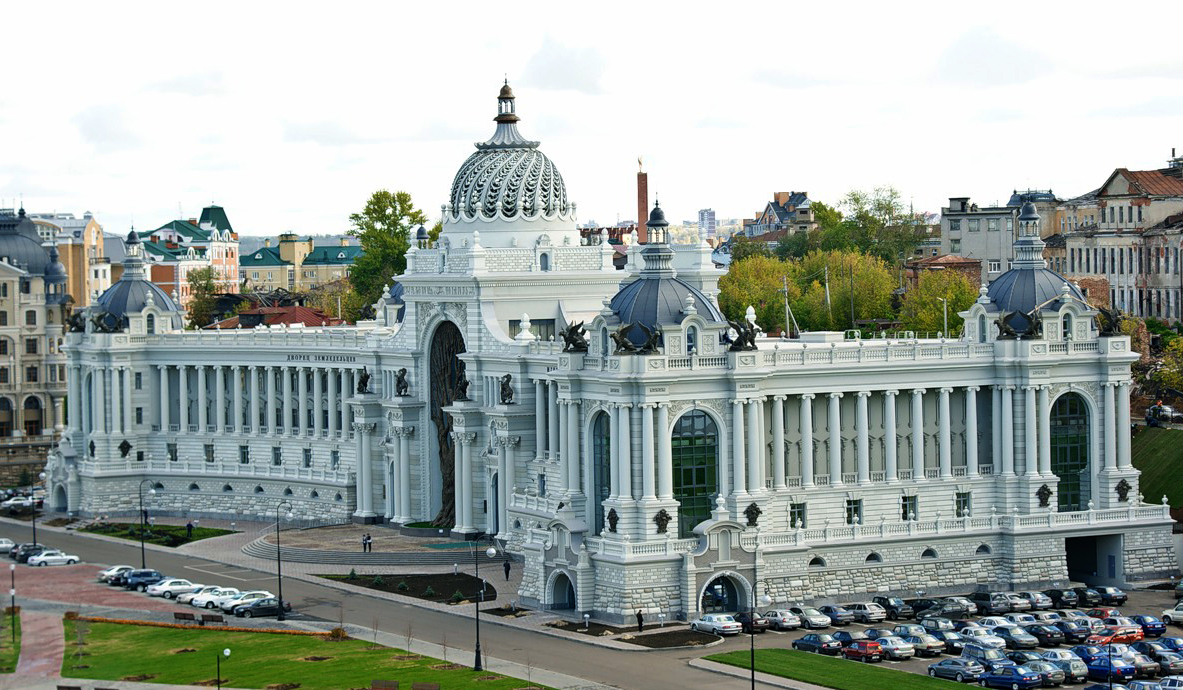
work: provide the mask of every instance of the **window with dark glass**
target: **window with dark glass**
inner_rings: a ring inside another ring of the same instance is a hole
[[[710,416],[699,410],[693,410],[678,418],[671,435],[674,498],[679,501],[679,537],[693,536],[693,527],[709,518],[713,499],[718,492],[717,466],[718,462],[718,431],[716,423]]]

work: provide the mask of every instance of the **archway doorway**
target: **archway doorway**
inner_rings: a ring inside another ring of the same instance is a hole
[[[489,514],[488,521],[490,528],[486,533],[496,535],[501,532],[500,519],[499,521],[501,511],[499,489],[499,477],[497,473],[493,473],[489,485],[489,504],[491,508]]]
[[[562,610],[570,610],[575,608],[576,604],[576,599],[575,588],[569,577],[564,573],[559,573],[555,578],[552,584],[551,599],[551,609]]]
[[[27,436],[34,436],[41,435],[43,430],[42,413],[42,407],[41,402],[37,397],[31,396],[24,401],[23,408],[23,414],[24,434]]]
[[[733,578],[726,576],[720,576],[709,582],[704,591],[700,605],[701,611],[705,613],[732,613],[741,609],[740,590]]]
[[[436,435],[440,481],[441,508],[431,523],[438,527],[454,527],[456,513],[454,484],[455,476],[455,448],[452,436],[453,422],[451,416],[442,410],[455,401],[462,372],[462,365],[457,355],[466,351],[463,337],[459,329],[451,322],[443,321],[433,334],[430,349],[430,415]]]
[[[60,512],[68,510],[68,503],[67,494],[64,486],[60,484],[55,487],[53,494],[52,509]]]
[[[1068,393],[1056,399],[1051,411],[1049,428],[1051,440],[1051,470],[1058,478],[1057,495],[1059,512],[1086,510],[1091,492],[1089,466],[1089,425],[1088,408],[1083,398],[1078,393]]]
[[[15,417],[11,401],[7,398],[0,398],[0,437],[7,437],[12,436],[14,428]]]

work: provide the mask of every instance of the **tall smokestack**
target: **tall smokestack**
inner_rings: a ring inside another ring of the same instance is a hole
[[[638,157],[637,190],[637,215],[638,237],[640,243],[643,244],[647,243],[647,223],[649,204],[648,205],[647,182],[647,174],[643,170],[641,157]]]

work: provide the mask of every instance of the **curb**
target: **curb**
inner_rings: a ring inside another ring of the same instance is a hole
[[[735,678],[746,679],[751,678],[750,671],[742,668],[700,658],[690,660],[687,665],[697,669]],[[756,672],[755,677],[758,682],[770,686],[795,690],[832,690],[825,687],[761,672]]]

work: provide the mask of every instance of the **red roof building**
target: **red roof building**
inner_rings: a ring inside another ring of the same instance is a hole
[[[277,307],[263,307],[243,312],[236,316],[208,325],[204,329],[225,329],[254,328],[259,326],[298,325],[309,327],[334,326],[344,324],[344,320],[329,316],[319,309],[302,306],[279,306]]]

